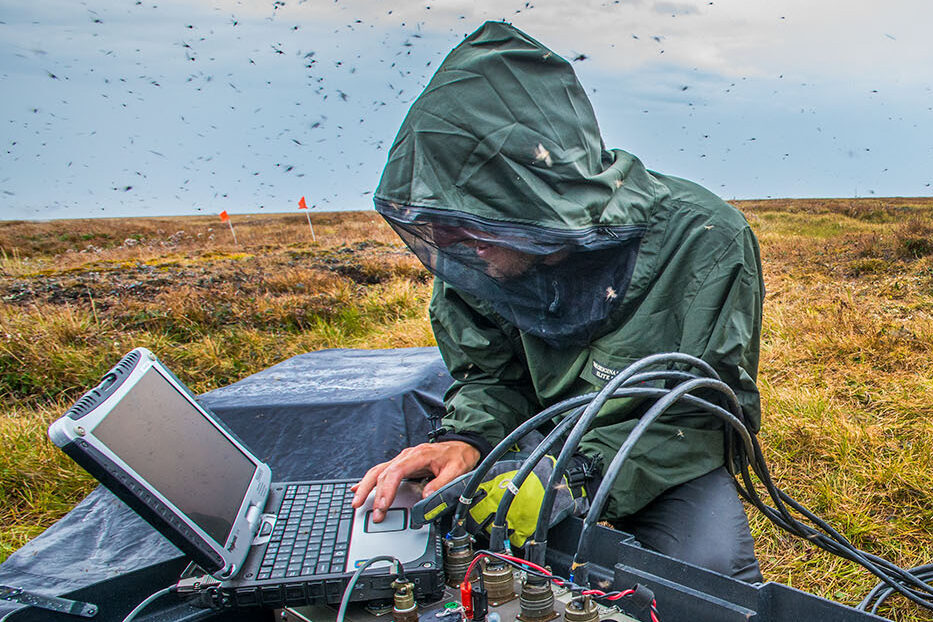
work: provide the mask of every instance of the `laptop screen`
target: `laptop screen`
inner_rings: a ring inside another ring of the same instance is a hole
[[[94,433],[130,467],[216,541],[224,545],[254,475],[256,464],[237,448],[196,406],[153,367],[146,371],[134,390],[125,395],[95,428]]]

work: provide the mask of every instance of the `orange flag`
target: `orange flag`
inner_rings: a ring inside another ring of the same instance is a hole
[[[223,210],[219,215],[222,222],[228,222],[229,220],[229,216],[226,210]]]
[[[298,203],[299,209],[308,209],[305,198],[303,195]]]

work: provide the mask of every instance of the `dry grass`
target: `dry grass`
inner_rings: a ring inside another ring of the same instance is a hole
[[[0,393],[6,405],[0,419],[0,440],[7,449],[0,458],[0,560],[51,523],[89,490],[90,482],[45,440],[45,426],[129,348],[140,344],[156,350],[197,392],[227,384],[294,354],[327,347],[401,347],[433,344],[425,312],[431,284],[427,274],[374,213],[313,214],[317,242],[312,242],[303,215],[234,217],[239,246],[216,217],[0,224]],[[866,549],[906,567],[931,562],[933,548],[933,199],[867,199],[857,200],[748,201],[739,203],[760,238],[767,290],[760,376],[765,416],[761,439],[778,485]],[[782,533],[752,511],[751,520],[765,577],[853,605],[875,582],[867,572]],[[903,622],[930,618],[902,604],[888,614]]]
[[[931,562],[933,551],[933,353],[933,200],[884,199],[860,201],[740,202],[761,241],[767,293],[760,376],[765,424],[760,437],[776,480],[782,488],[841,531],[858,546],[907,567]],[[851,604],[860,600],[875,581],[868,573],[777,531],[759,514],[750,515],[765,576]],[[885,613],[899,620],[928,620],[930,614],[902,605]]]

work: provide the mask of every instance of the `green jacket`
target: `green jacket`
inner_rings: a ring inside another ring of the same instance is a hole
[[[638,159],[622,150],[605,150],[592,109],[568,62],[506,23],[487,23],[451,52],[403,122],[375,197],[376,207],[437,277],[429,311],[438,346],[455,381],[447,394],[445,426],[457,433],[477,433],[494,445],[524,419],[558,401],[600,388],[615,372],[649,354],[678,351],[700,357],[714,367],[739,396],[747,419],[757,431],[761,407],[756,386],[763,287],[757,241],[740,212],[697,184],[647,171]],[[718,420],[682,409],[666,414],[640,441],[617,481],[605,517],[612,520],[637,511],[665,489],[704,474],[724,464],[724,437]],[[607,403],[582,442],[581,451],[608,464],[646,406],[631,399]],[[505,276],[482,259],[484,244],[521,250],[521,269]]]

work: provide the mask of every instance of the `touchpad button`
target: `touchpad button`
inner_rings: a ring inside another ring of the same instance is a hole
[[[406,525],[406,509],[402,508],[391,508],[386,512],[385,517],[382,522],[377,523],[372,520],[372,512],[371,510],[366,513],[366,522],[364,530],[367,533],[376,533],[400,531],[405,529]]]

